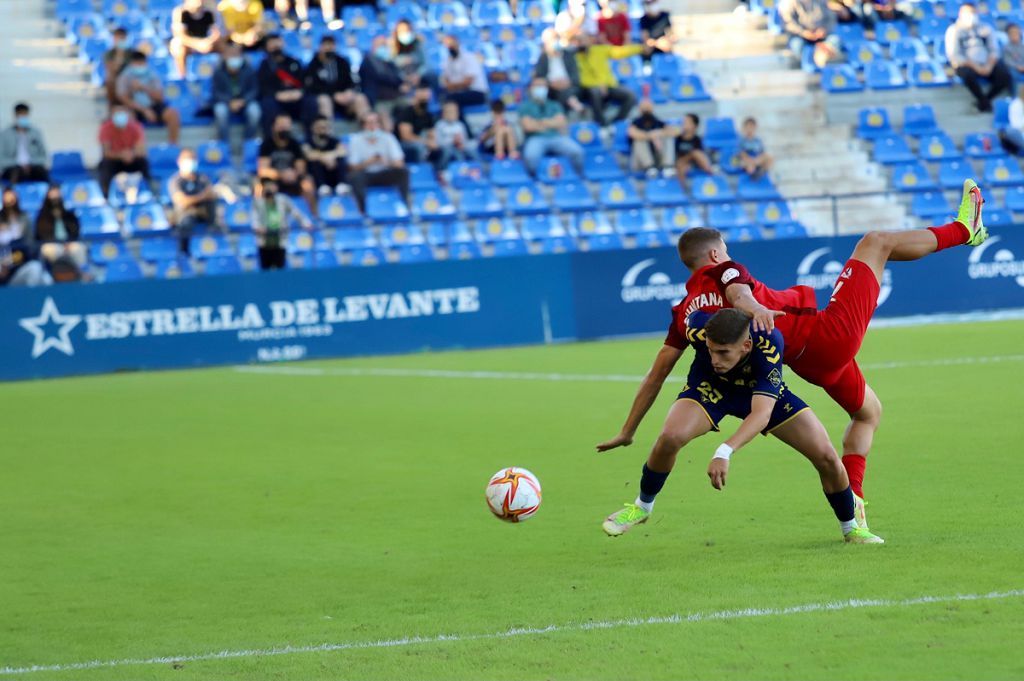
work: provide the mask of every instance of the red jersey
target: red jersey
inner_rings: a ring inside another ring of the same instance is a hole
[[[597,20],[598,33],[604,36],[608,44],[618,46],[625,45],[630,34],[631,30],[629,18],[624,14],[620,12],[616,12],[610,17],[599,16]]]
[[[686,284],[687,295],[681,302],[672,308],[672,321],[664,344],[682,350],[689,345],[686,336],[686,323],[689,316],[695,309],[712,313],[728,305],[718,284],[723,268],[732,263],[706,266],[692,273]]]

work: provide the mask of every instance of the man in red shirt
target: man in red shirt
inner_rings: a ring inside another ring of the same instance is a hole
[[[688,343],[686,335],[686,317],[695,310],[715,311],[731,305],[753,317],[754,330],[769,330],[777,326],[785,340],[783,361],[808,382],[821,386],[852,417],[843,439],[843,462],[858,500],[858,521],[864,521],[862,484],[866,457],[881,419],[881,403],[865,381],[855,359],[876,306],[885,265],[889,261],[911,261],[957,245],[979,246],[988,236],[981,217],[983,198],[974,180],[966,180],[958,220],[943,226],[903,232],[869,232],[860,240],[838,279],[830,301],[824,310],[817,311],[813,289],[800,285],[777,292],[753,278],[743,266],[730,260],[722,235],[714,229],[690,229],[680,237],[678,247],[681,260],[691,272],[684,301],[673,308],[673,319],[664,344],[641,386],[619,435],[596,446],[599,452],[631,444],[638,427]],[[648,461],[649,469],[667,474],[672,468],[677,453],[686,443],[703,433],[705,415],[682,400],[672,407]]]
[[[598,34],[604,43],[617,46],[621,46],[630,42],[631,28],[628,16],[619,10],[616,0],[599,0],[600,12],[597,20]]]
[[[148,183],[150,175],[143,128],[126,106],[119,104],[112,107],[110,117],[100,125],[99,139],[102,149],[102,159],[98,167],[99,180],[104,196],[108,194],[112,179],[119,173],[141,173]]]

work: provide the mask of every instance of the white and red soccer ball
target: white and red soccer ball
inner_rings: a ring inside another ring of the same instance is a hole
[[[537,477],[525,468],[509,467],[499,471],[492,476],[486,488],[486,498],[489,509],[498,518],[504,521],[516,523],[521,522],[533,516],[539,508],[542,497],[541,486]]]

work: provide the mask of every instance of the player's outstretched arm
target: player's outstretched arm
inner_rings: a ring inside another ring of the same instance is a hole
[[[768,426],[773,411],[777,402],[775,397],[766,395],[756,394],[752,397],[750,414],[745,418],[735,433],[720,446],[709,464],[708,473],[712,486],[716,489],[720,490],[724,488],[729,466],[729,459],[732,454],[747,444]]]
[[[725,290],[725,295],[733,307],[752,317],[752,331],[768,333],[774,330],[774,321],[776,317],[784,316],[786,312],[772,310],[758,302],[749,288],[743,285],[730,285]]]
[[[651,369],[643,379],[634,400],[628,416],[618,435],[607,441],[600,443],[596,446],[597,451],[602,452],[622,446],[629,446],[632,442],[636,431],[640,424],[659,394],[663,384],[672,371],[682,354],[683,350],[669,345],[664,345],[656,357]]]

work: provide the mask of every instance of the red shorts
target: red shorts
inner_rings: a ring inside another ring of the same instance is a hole
[[[829,304],[817,314],[804,349],[790,364],[794,372],[810,382],[823,388],[848,414],[858,411],[864,403],[865,380],[855,360],[876,307],[880,289],[879,283],[872,269],[862,261],[852,259],[847,261],[838,279]]]

